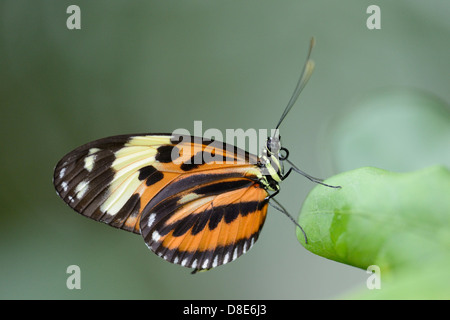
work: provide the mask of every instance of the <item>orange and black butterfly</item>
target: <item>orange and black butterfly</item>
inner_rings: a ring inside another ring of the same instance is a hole
[[[210,269],[230,262],[248,251],[257,239],[265,220],[270,199],[278,204],[275,208],[287,214],[286,210],[272,197],[280,191],[279,183],[293,171],[299,172],[311,180],[323,184],[320,179],[314,178],[301,171],[288,160],[288,151],[281,146],[278,127],[292,107],[311,74],[314,66],[309,57],[314,43],[312,39],[307,61],[294,93],[277,125],[275,134],[269,138],[259,157],[227,144],[202,138],[171,134],[138,134],[114,136],[90,142],[70,152],[59,161],[54,172],[54,185],[58,194],[71,208],[85,216],[121,229],[141,234],[146,244],[154,253],[168,261],[197,271]],[[283,165],[285,161],[292,166],[285,174]],[[291,218],[302,231],[301,227]]]

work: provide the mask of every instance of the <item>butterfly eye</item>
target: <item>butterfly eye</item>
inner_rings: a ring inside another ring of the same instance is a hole
[[[281,160],[285,160],[287,159],[289,155],[289,152],[286,148],[282,147],[281,147],[279,154],[279,159]]]
[[[271,149],[272,143],[272,139],[270,136],[267,140],[266,144],[266,148],[270,153],[272,150],[271,151],[272,147]]]

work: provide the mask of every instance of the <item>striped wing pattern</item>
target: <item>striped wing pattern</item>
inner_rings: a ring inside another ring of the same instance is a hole
[[[215,179],[199,185],[196,184],[196,178],[201,178],[202,174],[185,177],[173,182],[150,202],[141,219],[141,233],[150,249],[166,260],[196,269],[208,269],[224,264],[237,258],[251,248],[256,240],[265,220],[268,204],[266,191],[249,179],[225,174],[213,174]],[[184,188],[181,192],[174,194],[171,189]]]
[[[267,191],[258,183],[261,173],[256,165],[257,157],[230,145],[205,139],[167,134],[141,134],[116,136],[98,140],[79,147],[68,154],[57,164],[54,174],[54,185],[59,196],[72,208],[83,215],[114,227],[141,234],[150,249],[168,261],[196,269],[208,269],[231,261],[247,251],[256,240],[264,222],[267,210]]]

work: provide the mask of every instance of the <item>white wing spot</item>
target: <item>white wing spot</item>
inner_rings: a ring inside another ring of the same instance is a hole
[[[223,264],[224,264],[228,263],[229,259],[229,252],[227,252],[223,260]]]
[[[91,172],[93,168],[95,160],[96,155],[92,155],[87,157],[86,157],[84,161],[84,168],[89,172]]]
[[[212,267],[214,267],[212,268],[217,267],[218,263],[218,255],[216,255],[213,262]]]
[[[206,269],[208,267],[209,259],[206,259],[203,264],[202,267],[204,269]]]
[[[150,214],[147,226],[150,227],[152,226],[154,222],[156,217],[156,213],[151,213],[153,214]]]
[[[88,182],[86,181],[81,181],[77,186],[75,190],[76,196],[78,199],[82,198],[84,194],[85,194],[88,189]]]
[[[238,256],[238,248],[236,247],[234,251],[232,260],[235,260]]]
[[[159,241],[160,237],[160,234],[156,231],[155,230],[152,234],[152,240],[155,241]]]
[[[61,170],[59,176],[59,178],[62,178],[63,177],[65,173],[67,168],[65,167],[62,169]]]
[[[93,168],[95,161],[96,155],[95,153],[101,150],[97,148],[91,148],[89,151],[88,155],[84,160],[84,168],[89,172],[91,172]]]

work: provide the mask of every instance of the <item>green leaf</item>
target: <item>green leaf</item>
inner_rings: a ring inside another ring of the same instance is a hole
[[[384,290],[372,290],[368,297],[375,295],[385,298],[450,298],[450,277],[447,272],[450,264],[450,171],[446,167],[434,166],[410,173],[395,173],[371,167],[366,167],[343,173],[328,179],[326,183],[334,185],[341,185],[342,189],[333,189],[319,185],[313,189],[304,202],[299,221],[309,237],[306,245],[302,234],[298,229],[297,238],[308,250],[323,257],[364,269],[373,264],[380,267]],[[412,290],[415,283],[420,286]]]

